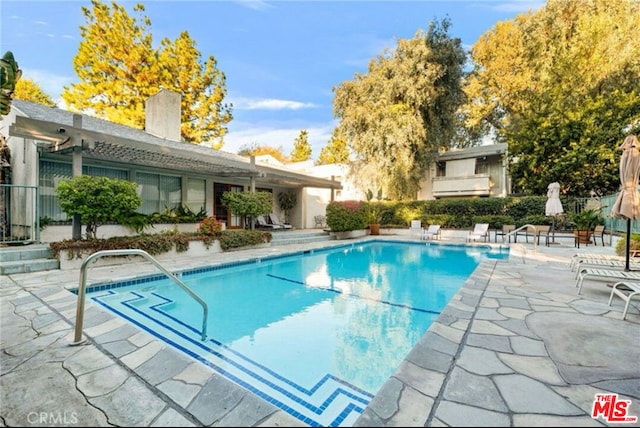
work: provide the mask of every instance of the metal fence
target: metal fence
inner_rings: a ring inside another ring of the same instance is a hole
[[[38,203],[39,197],[37,186],[24,186],[5,184],[0,184],[0,243],[11,244],[39,242],[40,231]]]
[[[594,198],[600,204],[601,210],[601,214],[604,219],[607,230],[616,233],[627,234],[627,221],[624,219],[619,219],[612,216],[611,214],[613,206],[618,196],[617,192],[616,194],[609,195],[598,198]],[[574,212],[578,212],[584,208],[593,198],[580,198],[576,200],[576,207],[574,207]],[[631,221],[631,233],[636,234],[640,234],[640,220]]]

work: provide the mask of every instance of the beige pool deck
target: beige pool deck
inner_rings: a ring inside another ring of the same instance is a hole
[[[597,394],[613,397],[624,407],[623,417],[640,417],[640,299],[632,303],[625,321],[622,317],[623,301],[616,296],[609,307],[610,289],[605,281],[586,280],[579,296],[575,284],[575,272],[570,271],[570,258],[576,251],[614,255],[612,246],[585,246],[575,249],[572,239],[557,239],[553,245],[511,244],[509,259],[484,259],[352,426],[491,426],[495,427],[568,426],[640,426],[640,422],[607,420],[604,410],[592,417],[593,404]],[[87,300],[84,318],[84,343],[73,346],[77,296],[67,290],[79,286],[79,270],[54,270],[0,276],[1,318],[0,426],[248,426],[308,426],[304,423],[221,376],[207,366],[183,354]],[[287,245],[223,253],[199,259],[177,259],[164,265],[173,271],[339,244],[334,242]],[[148,261],[115,266],[89,268],[88,284],[120,280],[158,271]],[[464,237],[443,234],[443,242],[465,242]],[[409,236],[380,235],[378,239],[416,239]]]

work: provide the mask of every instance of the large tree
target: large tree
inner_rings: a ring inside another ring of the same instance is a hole
[[[394,199],[415,199],[422,179],[439,149],[449,147],[454,139],[458,120],[456,110],[465,101],[461,86],[465,56],[460,39],[452,39],[448,34],[450,23],[447,18],[439,22],[431,22],[427,31],[418,31],[412,39],[400,39],[395,50],[385,52],[370,62],[367,73],[357,74],[353,80],[345,82],[334,88],[334,115],[341,120],[337,130],[346,137],[350,148],[355,156],[352,166],[358,170],[366,165],[377,173],[383,193]]]
[[[39,103],[51,107],[56,105],[52,97],[43,91],[40,85],[36,83],[33,79],[22,77],[17,82],[11,98]]]
[[[326,146],[322,148],[318,158],[316,161],[316,165],[322,165],[338,163],[339,164],[348,164],[349,160],[349,152],[347,143],[345,138],[337,133],[335,129],[330,139]]]
[[[185,31],[173,42],[163,38],[159,48],[154,48],[149,18],[144,15],[145,7],[138,3],[133,9],[138,17],[130,17],[125,8],[114,1],[110,6],[97,0],[91,0],[92,8],[81,7],[88,24],[80,27],[82,39],[78,52],[73,61],[74,69],[80,81],[65,88],[62,97],[70,108],[80,111],[90,111],[98,117],[142,129],[144,125],[145,101],[162,87],[180,93],[182,97],[181,109],[182,137],[187,141],[195,143],[207,143],[218,149],[227,130],[225,126],[232,118],[230,105],[223,104],[226,91],[224,74],[218,70],[215,59],[211,55],[203,65],[200,61],[201,54],[197,51],[195,43]]]
[[[296,162],[305,161],[311,158],[312,148],[308,140],[308,132],[305,130],[301,130],[298,136],[295,140],[294,145],[290,157],[292,162]]]
[[[499,23],[479,39],[472,49],[472,56],[476,65],[466,87],[470,102],[465,109],[468,128],[479,135],[493,129],[500,140],[509,143],[510,167],[514,191],[527,194],[545,194],[548,184],[555,181],[560,183],[564,195],[586,196],[591,191],[601,194],[616,192],[619,185],[619,146],[626,134],[640,130],[640,39],[636,36],[640,23],[640,6],[637,1],[581,0],[550,0],[538,12],[519,15],[513,20]]]

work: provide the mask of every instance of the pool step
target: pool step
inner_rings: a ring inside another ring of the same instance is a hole
[[[329,232],[321,230],[317,230],[313,231],[277,231],[272,233],[271,245],[275,246],[306,243],[329,241],[335,239],[335,238],[329,235]]]
[[[59,269],[60,265],[58,260],[53,257],[53,253],[51,249],[48,245],[34,244],[33,245],[0,247],[0,275],[6,275]]]

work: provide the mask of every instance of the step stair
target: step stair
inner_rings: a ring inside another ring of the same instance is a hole
[[[0,275],[7,275],[59,269],[60,265],[58,260],[53,257],[53,253],[48,245],[32,244],[32,245],[0,247]]]
[[[272,236],[271,245],[274,246],[296,244],[329,241],[335,239],[334,237],[330,236],[329,232],[322,230],[305,231],[285,230],[277,231],[272,232]]]

